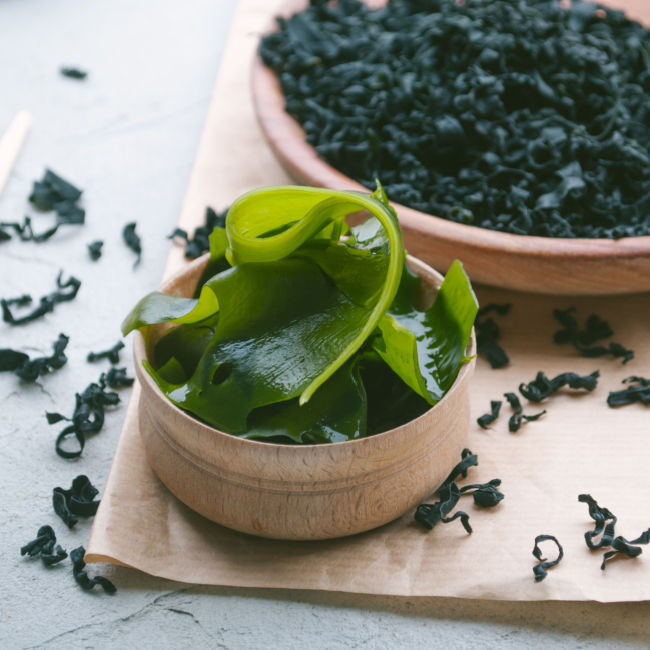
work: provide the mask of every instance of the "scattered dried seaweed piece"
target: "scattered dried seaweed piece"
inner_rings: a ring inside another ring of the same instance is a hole
[[[62,224],[69,225],[83,225],[85,222],[85,210],[68,200],[58,202],[53,206],[57,214],[57,222],[60,226]]]
[[[134,379],[126,377],[126,368],[111,368],[108,373],[102,373],[98,383],[90,383],[83,392],[75,394],[75,408],[71,419],[59,413],[47,412],[46,417],[49,424],[55,424],[61,421],[72,422],[60,432],[55,441],[55,451],[61,458],[72,459],[79,457],[83,451],[86,441],[86,436],[100,431],[104,423],[106,407],[117,405],[120,400],[118,393],[105,390],[107,386],[113,388],[132,385]],[[76,438],[78,445],[77,449],[70,450],[63,448],[63,444],[71,435]]]
[[[520,393],[531,402],[538,403],[552,395],[561,388],[565,386],[574,389],[583,389],[591,392],[596,388],[599,376],[599,371],[595,371],[589,375],[581,376],[576,373],[570,372],[561,373],[552,379],[547,378],[543,372],[539,371],[534,380],[528,383],[521,383],[519,387]]]
[[[589,392],[593,391],[596,387],[601,373],[597,370],[588,375],[581,376],[576,373],[570,372],[561,373],[552,380],[553,385],[557,389],[564,386],[567,386],[572,389],[583,389]]]
[[[87,356],[87,362],[93,362],[102,359],[106,358],[113,364],[119,363],[119,351],[125,347],[125,344],[120,339],[115,345],[108,349],[100,352],[90,352]]]
[[[76,80],[85,80],[89,74],[80,68],[68,66],[62,66],[59,70],[60,74],[65,77]]]
[[[76,204],[81,197],[82,191],[69,182],[47,168],[41,181],[34,181],[29,200],[34,206],[43,211],[50,211],[54,210],[57,214],[57,225],[82,225],[85,221],[85,211]]]
[[[51,195],[56,196],[56,201],[54,203],[62,201],[70,201],[75,202],[81,198],[82,191],[68,181],[64,179],[59,175],[47,168],[41,182],[54,194]]]
[[[33,299],[31,295],[27,294],[23,294],[23,295],[11,298],[4,299],[7,305],[25,306],[31,303]]]
[[[178,227],[177,226],[167,238],[170,239],[179,238],[183,240],[187,243],[189,240],[189,236],[187,231]]]
[[[614,538],[611,544],[613,550],[608,551],[604,553],[602,563],[600,569],[604,570],[609,559],[615,556],[620,555],[632,558],[638,557],[643,552],[639,544],[645,545],[650,543],[650,527],[636,539],[629,541],[622,536],[618,536]]]
[[[511,303],[500,304],[490,303],[478,311],[475,322],[475,326],[477,341],[477,351],[485,356],[493,369],[497,369],[505,367],[509,362],[509,357],[503,349],[498,343],[500,336],[500,328],[492,317],[483,318],[488,314],[493,312],[501,316],[507,315],[512,307]]]
[[[9,349],[0,349],[0,372],[7,371],[12,371],[23,380],[29,382],[34,382],[37,378],[61,367],[67,362],[67,358],[64,352],[68,343],[69,339],[65,334],[60,334],[58,339],[52,344],[53,350],[51,356],[32,359],[25,353]]]
[[[414,519],[430,531],[438,522],[449,523],[459,518],[467,533],[471,534],[472,530],[469,520],[469,515],[463,511],[457,511],[451,517],[446,516],[455,508],[462,494],[472,494],[476,505],[487,508],[496,506],[505,496],[497,489],[501,484],[501,479],[494,479],[484,484],[472,484],[459,488],[455,481],[458,476],[466,477],[468,468],[479,464],[476,456],[467,448],[462,451],[461,460],[454,468],[436,492],[439,498],[438,502],[431,504],[420,504],[415,511]]]
[[[33,321],[52,311],[57,303],[71,300],[75,298],[81,285],[81,281],[71,275],[65,283],[62,280],[63,271],[60,271],[57,277],[56,282],[58,290],[40,298],[38,306],[27,314],[21,317],[16,317],[10,308],[12,300],[0,299],[0,306],[2,309],[3,320],[11,325],[22,325]]]
[[[69,301],[75,298],[82,282],[73,276],[69,276],[68,280],[64,282],[62,281],[63,271],[60,271],[57,277],[56,282],[59,291],[52,295],[55,302]],[[66,293],[62,290],[68,289],[70,290]]]
[[[483,429],[488,429],[490,424],[496,420],[499,416],[500,410],[502,404],[501,400],[493,400],[490,402],[491,408],[491,412],[480,416],[477,420],[478,425]]]
[[[20,240],[25,242],[30,241],[37,243],[43,243],[52,237],[58,231],[58,224],[37,235],[33,230],[31,218],[29,216],[25,216],[22,224],[15,222],[4,222],[0,223],[0,228],[6,229],[9,228],[13,229]]]
[[[581,355],[588,358],[594,358],[609,355],[615,358],[622,358],[622,363],[624,364],[633,359],[635,355],[634,351],[628,349],[616,342],[610,342],[607,347],[601,346],[586,348],[582,348],[580,351]]]
[[[25,353],[11,349],[5,348],[0,350],[0,372],[8,372],[15,371],[23,366],[27,362],[29,361],[29,356]]]
[[[508,314],[512,307],[512,303],[489,303],[478,310],[477,317],[483,317],[490,313],[494,312],[500,316],[504,316]]]
[[[218,214],[212,207],[206,207],[205,220],[204,224],[196,228],[191,239],[185,230],[177,228],[169,235],[170,240],[177,237],[184,240],[187,244],[185,255],[186,258],[197,258],[209,250],[209,237],[215,227],[225,227],[225,218],[228,211],[228,207]]]
[[[553,338],[554,342],[560,344],[572,343],[582,346],[588,346],[602,339],[613,335],[613,331],[609,323],[596,314],[590,315],[586,321],[586,326],[584,330],[580,330],[577,319],[573,315],[575,312],[575,307],[570,307],[564,310],[554,309],[553,316],[565,328],[555,332]]]
[[[650,386],[650,379],[638,376],[631,376],[624,379],[622,383],[636,383],[642,386],[646,387]]]
[[[542,371],[539,371],[534,380],[526,384],[522,382],[519,386],[520,393],[527,399],[532,402],[538,403],[540,402],[554,393],[556,389],[550,379],[549,380]]]
[[[74,549],[69,553],[73,564],[73,575],[75,580],[80,587],[85,590],[92,590],[96,585],[100,585],[103,589],[105,593],[114,594],[117,590],[113,583],[103,576],[95,576],[91,579],[84,569],[86,565],[84,560],[85,548],[81,546]]]
[[[535,539],[535,544],[532,553],[536,559],[541,562],[533,567],[533,571],[536,583],[542,581],[547,575],[547,569],[558,565],[562,559],[564,554],[563,549],[557,538],[551,535],[542,534],[537,536]],[[552,561],[548,561],[542,557],[542,552],[538,545],[544,541],[551,541],[555,543],[558,549],[558,555],[556,559]]]
[[[619,391],[613,391],[608,394],[607,403],[610,407],[624,406],[635,402],[639,402],[645,405],[650,405],[650,379],[637,376],[632,376],[623,380],[623,384],[629,384],[626,388]]]
[[[102,249],[104,242],[100,240],[97,240],[87,245],[88,250],[91,260],[96,261],[101,257],[102,253]]]
[[[56,542],[56,536],[53,530],[48,524],[39,528],[36,538],[20,548],[20,556],[29,555],[30,557],[39,556],[45,565],[52,565],[58,563],[68,556],[67,552],[59,545],[55,546]]]
[[[463,526],[468,533],[472,534],[472,529],[469,523],[469,515],[462,511],[458,511],[450,517],[446,516],[456,507],[462,493],[454,481],[444,484],[438,491],[439,501],[432,504],[422,504],[418,506],[415,512],[414,517],[416,521],[429,530],[432,530],[439,522],[448,523],[460,518]]]
[[[534,421],[546,414],[546,410],[541,412],[534,415],[528,415],[521,413],[513,413],[509,419],[508,424],[509,431],[512,433],[518,432],[522,426],[523,422]]]
[[[578,323],[573,315],[575,308],[571,307],[565,310],[553,309],[553,315],[564,328],[555,332],[553,338],[554,342],[558,344],[571,343],[582,356],[589,358],[593,358],[610,355],[616,358],[622,358],[622,364],[626,363],[634,358],[634,351],[628,349],[616,342],[611,342],[606,346],[589,347],[598,341],[613,335],[613,331],[608,322],[594,313],[587,318],[585,329],[580,331]]]
[[[91,383],[82,394],[77,394],[74,413],[69,420],[73,423],[69,425],[58,435],[55,444],[55,449],[58,455],[67,459],[71,459],[79,457],[84,449],[87,435],[96,433],[102,428],[105,417],[105,407],[116,405],[120,400],[116,392],[106,392],[97,384]],[[75,436],[79,446],[77,450],[65,450],[61,444],[71,435]],[[54,417],[61,414],[51,414],[47,422],[54,422]],[[68,419],[61,417],[59,419]]]
[[[440,493],[445,486],[452,483],[460,476],[467,478],[467,471],[470,467],[478,465],[478,459],[476,454],[473,454],[469,448],[464,448],[461,453],[461,460],[451,471],[440,487],[437,492]]]
[[[502,481],[497,478],[483,484],[474,484],[463,486],[460,490],[461,494],[471,493],[473,497],[475,505],[486,508],[494,507],[504,499],[505,495],[497,489]]]
[[[534,415],[529,415],[523,414],[523,408],[518,396],[514,393],[509,392],[504,394],[513,411],[508,423],[509,431],[512,433],[516,432],[520,429],[523,422],[535,421],[544,415],[547,411],[545,410]]]
[[[106,372],[101,374],[99,381],[99,383],[102,388],[108,387],[113,388],[130,387],[134,382],[134,378],[127,376],[127,370],[125,367],[121,368],[112,367]]]
[[[590,517],[595,521],[595,528],[591,531],[587,531],[584,535],[587,547],[593,550],[611,545],[614,537],[614,530],[617,519],[607,508],[600,507],[596,501],[590,494],[580,494],[577,499],[581,502],[587,503]],[[592,540],[602,534],[598,543]]]
[[[98,490],[93,486],[87,476],[80,475],[73,479],[70,489],[66,490],[60,487],[53,488],[52,502],[54,511],[64,522],[70,529],[79,521],[74,515],[88,517],[95,515],[100,502],[94,501],[94,497],[98,494]]]
[[[33,359],[28,359],[20,366],[14,369],[15,374],[20,377],[23,381],[34,382],[39,377],[62,367],[67,361],[67,357],[65,351],[69,341],[69,337],[61,332],[58,338],[52,345],[53,350],[51,355],[46,357],[40,357]]]
[[[135,231],[136,227],[136,222],[130,222],[123,227],[122,234],[123,240],[127,247],[133,251],[137,256],[133,266],[133,270],[140,264],[142,251],[141,240]]]

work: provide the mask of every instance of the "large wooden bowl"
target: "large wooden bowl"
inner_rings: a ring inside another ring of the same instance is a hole
[[[246,440],[219,431],[195,419],[170,403],[141,365],[148,353],[144,337],[137,331],[134,343],[136,370],[142,389],[139,407],[139,426],[149,462],[161,481],[186,505],[213,521],[239,531],[270,538],[304,540],[332,538],[354,534],[380,526],[398,517],[417,504],[439,486],[459,459],[466,442],[469,419],[469,383],[474,370],[474,361],[464,364],[450,390],[440,402],[418,418],[402,426],[368,438],[335,444],[294,446]],[[208,256],[201,258],[163,285],[162,291],[184,296],[192,295]],[[443,278],[423,263],[410,258],[409,264],[425,281],[433,296]],[[148,345],[153,345],[165,328],[157,327],[151,332]],[[467,353],[475,355],[475,341],[473,336]]]
[[[583,295],[636,293],[650,290],[650,236],[614,240],[549,238],[517,235],[454,223],[395,203],[406,245],[410,253],[440,269],[447,269],[454,259],[460,259],[474,282],[537,293]],[[292,177],[304,184],[344,190],[367,190],[326,163],[306,141],[302,127],[285,110],[285,102],[276,74],[264,65],[258,55],[254,63],[252,79],[252,94],[257,117],[264,133],[279,162]],[[601,2],[626,9],[631,17],[650,25],[650,0],[610,0]],[[290,0],[279,13],[287,17],[307,6],[304,0]]]

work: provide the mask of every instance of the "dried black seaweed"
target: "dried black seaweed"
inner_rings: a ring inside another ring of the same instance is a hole
[[[475,505],[482,507],[487,508],[496,506],[504,498],[504,494],[498,489],[501,484],[501,479],[493,479],[487,483],[481,484],[474,484],[463,486],[460,490],[461,494],[472,493]]]
[[[47,211],[56,210],[57,218],[55,225],[38,234],[34,232],[30,216],[25,216],[22,224],[18,222],[0,222],[0,240],[5,241],[11,239],[8,229],[12,229],[21,241],[32,241],[36,243],[41,243],[47,241],[57,232],[60,225],[82,225],[85,220],[85,211],[76,204],[81,196],[81,191],[48,169],[41,181],[35,181],[29,199],[40,210]]]
[[[438,523],[450,523],[460,518],[462,525],[469,534],[473,532],[469,522],[469,515],[463,511],[457,511],[450,517],[446,517],[456,506],[460,498],[461,493],[457,485],[453,482],[446,484],[438,491],[439,501],[432,504],[420,504],[417,508],[414,515],[414,519],[423,526],[429,530],[433,529]]]
[[[76,67],[61,66],[59,70],[60,74],[65,77],[76,80],[85,80],[89,74],[87,72]]]
[[[462,451],[461,460],[451,471],[436,493],[440,499],[436,502],[431,504],[420,504],[416,509],[413,519],[429,530],[439,523],[449,523],[459,518],[467,533],[472,534],[472,529],[469,523],[469,515],[463,511],[457,511],[451,517],[447,516],[456,506],[462,494],[472,494],[476,505],[487,508],[496,506],[505,496],[497,489],[501,483],[501,479],[494,479],[484,484],[473,484],[460,487],[454,481],[461,476],[465,478],[470,467],[478,465],[478,458],[467,448]]]
[[[512,307],[512,303],[489,303],[478,310],[477,317],[483,317],[490,313],[495,313],[500,316],[504,316],[508,314]]]
[[[8,372],[15,371],[23,366],[29,360],[29,356],[25,353],[11,349],[5,348],[0,350],[0,372]]]
[[[42,243],[50,239],[58,230],[58,224],[40,233],[36,234],[33,229],[31,219],[29,216],[25,216],[22,225],[18,222],[0,222],[0,229],[13,229],[15,233],[21,241],[32,241],[36,243]],[[5,239],[12,238],[6,232],[7,236]]]
[[[590,392],[596,388],[599,376],[599,371],[595,371],[589,375],[581,376],[572,372],[561,373],[552,379],[547,378],[543,372],[539,371],[534,380],[528,383],[520,383],[519,390],[522,395],[531,402],[538,403],[549,397],[561,388],[566,386],[572,389],[583,390]]]
[[[59,545],[56,545],[56,536],[53,530],[48,524],[39,528],[36,538],[21,548],[20,551],[21,556],[28,555],[31,557],[39,556],[45,565],[52,565],[58,563],[68,556],[67,552]]]
[[[56,280],[57,290],[40,298],[38,306],[26,315],[20,317],[16,317],[10,308],[11,305],[22,305],[29,304],[31,300],[25,302],[17,303],[11,299],[0,299],[0,306],[2,309],[3,320],[11,325],[22,325],[33,321],[52,311],[56,304],[74,299],[81,285],[81,281],[71,275],[65,282],[62,281],[63,271],[60,271]]]
[[[483,429],[488,429],[490,424],[496,420],[499,416],[500,410],[502,403],[500,400],[493,400],[490,402],[491,406],[491,412],[480,416],[477,420],[478,425]]]
[[[545,410],[534,415],[529,415],[523,414],[523,408],[518,396],[514,393],[509,392],[504,394],[504,396],[510,405],[513,411],[513,413],[508,422],[509,431],[512,433],[516,432],[520,429],[523,422],[535,421],[544,415],[547,411]]]
[[[584,536],[586,544],[590,549],[594,550],[611,545],[614,537],[614,530],[617,519],[607,508],[601,508],[592,496],[588,494],[579,494],[578,500],[587,504],[589,509],[589,515],[595,522],[594,530],[586,532]],[[592,541],[600,535],[602,535],[598,542]]]
[[[83,392],[75,394],[75,407],[71,419],[59,413],[47,412],[46,417],[49,425],[64,421],[72,422],[60,432],[55,442],[56,453],[62,458],[71,459],[79,457],[83,451],[86,441],[86,436],[91,435],[100,431],[104,423],[106,407],[117,405],[120,400],[118,393],[105,390],[108,387],[113,388],[132,385],[133,379],[126,377],[126,370],[113,368],[107,373],[102,373],[98,383],[90,383]],[[75,437],[78,445],[77,449],[70,450],[63,447],[63,443],[71,436]]]
[[[650,529],[648,529],[637,538],[628,542],[623,536],[618,536],[612,540],[611,544],[612,550],[605,552],[602,559],[601,570],[605,569],[608,560],[615,556],[623,556],[633,558],[637,557],[642,553],[642,549],[638,545],[640,544],[645,545],[650,543]]]
[[[353,0],[335,3],[315,0],[303,11],[287,19],[278,18],[279,30],[261,39],[260,56],[277,73],[289,112],[301,123],[308,141],[327,162],[370,189],[377,175],[394,201],[453,221],[511,233],[552,237],[624,237],[650,234],[650,132],[646,117],[650,108],[650,78],[647,67],[650,32],[640,24],[626,19],[622,12],[587,2],[573,2],[566,10],[555,0],[473,0],[461,3],[454,0],[394,0],[375,10]]]
[[[78,521],[77,516],[89,517],[95,515],[100,502],[93,500],[99,491],[93,486],[87,476],[80,475],[73,479],[71,487],[67,490],[60,487],[53,488],[52,502],[54,511],[64,522],[71,529]]]
[[[558,565],[562,559],[564,554],[562,546],[554,536],[543,534],[537,536],[535,539],[535,545],[532,552],[535,558],[541,562],[533,567],[533,571],[536,583],[542,581],[547,575],[547,569]],[[551,541],[555,543],[558,549],[558,555],[556,559],[552,561],[548,561],[542,557],[542,552],[538,545],[544,541]]]
[[[7,305],[25,306],[30,304],[33,300],[32,296],[28,294],[24,294],[19,296],[11,298],[4,299]]]
[[[632,376],[623,380],[623,383],[629,384],[625,389],[618,391],[613,391],[609,393],[607,400],[608,406],[613,407],[627,405],[635,402],[639,402],[645,405],[650,405],[650,380],[642,377]]]
[[[39,377],[62,367],[67,361],[67,357],[64,352],[69,341],[69,337],[61,333],[56,341],[52,344],[53,350],[51,355],[49,356],[32,359],[25,353],[9,349],[0,349],[0,372],[5,371],[12,371],[24,381],[29,382],[34,382]]]
[[[136,222],[132,222],[125,225],[122,231],[123,240],[127,247],[133,251],[137,256],[133,266],[134,270],[140,264],[142,251],[140,238],[135,231],[136,227]]]
[[[596,342],[614,334],[608,322],[595,314],[590,315],[587,319],[584,330],[580,329],[577,321],[573,315],[575,308],[571,307],[565,310],[554,309],[553,315],[564,328],[556,331],[553,338],[554,342],[558,344],[572,344],[581,356],[592,358],[610,355],[616,358],[622,358],[622,364],[626,363],[634,358],[634,351],[628,349],[616,342],[609,342],[607,346],[592,346]]]
[[[124,343],[120,339],[115,345],[108,349],[100,352],[92,352],[88,353],[87,358],[87,362],[93,362],[102,359],[108,359],[110,363],[115,364],[119,363],[119,351],[125,347]]]
[[[99,381],[100,386],[103,388],[108,387],[113,388],[130,387],[134,382],[134,378],[127,376],[127,368],[120,368],[112,367],[106,372],[101,374]]]
[[[218,214],[212,207],[207,207],[205,214],[204,224],[196,228],[191,239],[185,230],[177,228],[169,235],[170,239],[177,237],[186,241],[187,244],[185,254],[185,258],[197,258],[209,250],[209,237],[215,227],[219,227],[223,228],[225,225],[225,218],[228,211],[228,207]]]
[[[81,546],[74,549],[69,553],[73,564],[73,575],[75,580],[80,587],[85,590],[92,590],[96,585],[100,585],[103,589],[105,593],[114,594],[117,590],[113,583],[103,576],[95,576],[90,578],[85,570],[86,563],[84,562],[85,548]]]
[[[477,341],[477,351],[485,356],[493,369],[497,369],[505,367],[509,362],[508,356],[498,342],[500,335],[500,328],[491,316],[486,318],[486,315],[493,312],[501,316],[507,315],[511,308],[511,303],[501,304],[490,303],[479,310],[475,322],[475,326]]]
[[[87,245],[88,250],[91,260],[96,261],[101,257],[102,253],[102,249],[104,242],[100,240],[97,240]]]
[[[608,560],[616,556],[623,556],[631,558],[638,557],[642,552],[640,545],[650,544],[650,527],[637,538],[633,540],[628,540],[622,536],[615,536],[615,526],[618,518],[606,508],[600,507],[590,494],[582,494],[577,498],[581,502],[587,503],[589,508],[589,514],[595,522],[594,530],[585,533],[585,540],[589,549],[595,550],[608,547],[612,549],[604,553],[600,569],[605,570]],[[599,542],[592,541],[599,536],[601,536]]]
[[[50,211],[54,210],[57,214],[57,225],[82,225],[85,221],[85,211],[76,204],[82,196],[82,191],[51,170],[47,169],[42,179],[33,183],[32,191],[28,200],[37,208],[44,211]]]
[[[623,383],[636,383],[642,386],[646,387],[650,387],[650,379],[638,376],[631,376],[623,380]]]
[[[470,467],[478,465],[478,459],[476,454],[473,454],[469,448],[464,448],[461,453],[461,460],[451,471],[442,484],[438,491],[442,490],[444,486],[448,485],[455,481],[461,476],[466,479],[467,475],[467,472]]]

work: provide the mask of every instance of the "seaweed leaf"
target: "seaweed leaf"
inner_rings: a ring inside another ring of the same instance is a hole
[[[421,281],[406,269],[404,250],[395,214],[379,184],[374,195],[300,187],[274,187],[249,192],[235,201],[228,211],[225,230],[216,227],[210,237],[211,261],[200,283],[199,298],[180,298],[155,292],[142,299],[123,323],[123,332],[163,322],[179,325],[159,340],[147,370],[171,401],[217,428],[243,437],[315,443],[352,439],[383,430],[388,424],[397,426],[417,416],[441,398],[453,382],[463,361],[478,303],[460,263],[454,262],[432,306],[424,312],[413,306]],[[364,210],[371,214],[361,226],[347,227],[346,215]]]
[[[453,382],[462,362],[466,360],[465,353],[478,307],[478,303],[460,261],[454,261],[446,275],[433,305],[427,311],[420,311],[413,306],[413,292],[419,285],[419,281],[414,285],[411,274],[405,269],[399,291],[409,295],[399,295],[379,324],[381,335],[373,340],[373,348],[400,377],[417,393],[431,404],[438,402]]]

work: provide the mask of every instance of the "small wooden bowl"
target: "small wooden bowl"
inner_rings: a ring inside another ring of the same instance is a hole
[[[454,259],[461,259],[472,281],[505,288],[545,294],[591,295],[636,293],[650,290],[650,236],[624,238],[619,240],[551,238],[515,235],[456,223],[397,204],[393,204],[397,211],[406,246],[410,253],[439,269],[447,269]],[[306,141],[304,131],[298,122],[285,111],[285,100],[276,75],[256,56],[252,77],[252,97],[258,120],[271,148],[281,164],[291,177],[304,184],[343,190],[368,191],[359,184],[327,164]],[[629,15],[645,24],[650,24],[650,2],[646,0],[607,0],[603,3],[627,10]],[[306,0],[288,0],[278,14],[287,17],[306,7]],[[386,3],[376,0],[366,0],[372,7]],[[267,31],[271,31],[277,27],[271,24]]]
[[[134,346],[136,373],[142,389],[139,406],[139,426],[150,465],[167,488],[185,504],[202,515],[224,526],[246,533],[276,539],[311,540],[332,538],[359,533],[388,523],[415,506],[441,484],[460,457],[466,442],[469,419],[469,383],[474,370],[475,360],[463,365],[455,382],[441,401],[417,419],[395,429],[360,440],[320,445],[285,445],[246,440],[217,430],[199,421],[171,403],[162,393],[141,364],[148,355],[143,335],[136,331]],[[208,259],[205,255],[165,283],[161,290],[175,295],[191,296]],[[409,265],[425,282],[429,299],[434,296],[443,278],[420,261],[409,258]],[[148,346],[153,345],[165,330],[164,325],[152,328]],[[467,354],[475,355],[475,341],[473,333]]]

